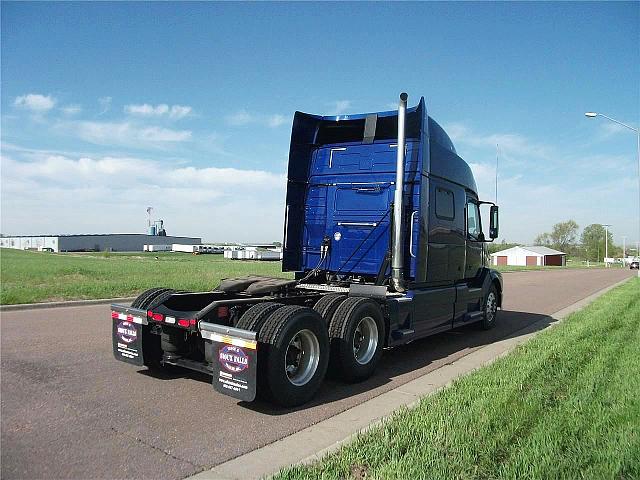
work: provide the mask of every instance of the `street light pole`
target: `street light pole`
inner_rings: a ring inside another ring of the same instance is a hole
[[[608,227],[612,226],[609,224],[604,224],[602,225],[605,229],[605,257],[604,255],[605,267],[608,269],[609,265],[607,261],[608,257]]]
[[[631,126],[608,116],[604,114],[595,112],[586,112],[585,116],[592,118],[599,116],[603,117],[613,122],[631,130],[636,133],[637,141],[637,151],[638,173],[638,241],[640,245],[640,129]],[[635,253],[640,257],[640,250]],[[640,279],[640,268],[637,275]]]

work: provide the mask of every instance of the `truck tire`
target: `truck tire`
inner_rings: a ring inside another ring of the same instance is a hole
[[[316,303],[313,308],[318,312],[325,321],[326,325],[329,325],[334,314],[336,310],[342,301],[347,298],[346,295],[338,294],[328,294],[319,299]]]
[[[274,312],[284,305],[279,303],[271,302],[267,302],[263,303],[259,303],[250,307],[241,317],[236,326],[236,328],[250,331],[259,332],[263,324],[273,312]]]
[[[174,294],[177,292],[173,289],[162,289],[162,291],[156,293],[153,297],[149,298],[147,302],[146,309],[152,309],[162,304],[163,303]]]
[[[154,288],[146,290],[142,293],[132,302],[131,307],[133,308],[146,309],[147,304],[148,300],[155,296],[158,292],[168,290],[164,288]]]
[[[331,344],[331,351],[329,371],[332,375],[353,383],[365,380],[373,374],[381,355],[384,343],[384,318],[380,306],[373,300],[361,297],[349,297],[341,303],[334,314],[329,327],[329,333]]]
[[[320,387],[327,369],[329,357],[329,340],[326,327],[320,315],[314,309],[295,305],[282,307],[274,312],[261,327],[258,338],[262,345],[258,347],[259,353],[262,346],[263,356],[259,360],[262,364],[260,371],[263,381],[259,383],[262,393],[273,402],[286,407],[301,405],[311,399]]]
[[[170,343],[162,335],[152,334],[150,325],[142,325],[142,341],[144,365],[151,370],[160,370],[164,369],[161,361],[163,357],[163,350],[169,347]],[[175,290],[167,288],[154,288],[146,291],[137,297],[130,307],[146,310],[158,305],[175,293]]]
[[[497,314],[498,294],[495,285],[492,285],[489,290],[485,299],[483,306],[483,317],[481,323],[481,329],[487,330],[491,329],[495,326]]]

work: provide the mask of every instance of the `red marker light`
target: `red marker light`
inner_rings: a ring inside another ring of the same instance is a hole
[[[154,317],[153,316],[153,312],[150,310],[148,311],[147,312],[147,316],[150,318]]]
[[[190,325],[191,326],[195,326],[196,324],[196,319],[189,319]]]
[[[111,317],[115,319],[119,318],[119,313],[114,311],[111,312]]]
[[[190,324],[190,320],[188,319],[178,319],[177,323],[179,326],[186,327],[188,328]]]
[[[164,318],[163,314],[157,313],[153,313],[152,317],[153,319],[153,320],[161,322]]]

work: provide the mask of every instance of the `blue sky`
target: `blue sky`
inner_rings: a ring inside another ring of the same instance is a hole
[[[137,232],[145,229],[147,205],[165,220],[169,234],[202,236],[206,241],[271,241],[281,239],[287,156],[291,122],[294,110],[320,114],[357,113],[392,109],[401,90],[409,93],[412,106],[424,95],[431,115],[449,132],[459,152],[473,167],[483,198],[493,200],[496,142],[500,152],[501,238],[526,243],[558,221],[573,218],[583,227],[591,223],[611,222],[616,242],[638,240],[638,195],[634,133],[601,119],[585,119],[584,111],[599,111],[636,126],[640,124],[640,2],[594,3],[116,3],[2,3],[1,87],[2,129],[2,234]]]

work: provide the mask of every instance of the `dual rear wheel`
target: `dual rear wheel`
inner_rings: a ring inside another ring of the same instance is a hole
[[[252,306],[246,311],[238,322],[237,327],[257,332],[257,340],[262,344],[258,350],[258,366],[260,370],[258,374],[258,391],[262,396],[275,403],[289,407],[299,405],[311,399],[319,388],[326,373],[329,359],[329,339],[327,329],[321,316],[311,308],[295,305],[286,305],[268,302]]]
[[[144,365],[151,370],[158,370],[167,369],[162,363],[164,351],[172,351],[174,343],[170,342],[167,334],[163,333],[159,335],[151,333],[152,325],[144,325],[142,328],[142,344]],[[165,288],[153,288],[142,293],[132,302],[131,307],[146,310],[151,309],[161,304],[177,291],[176,290]]]
[[[288,407],[299,405],[311,399],[319,388],[328,370],[333,377],[352,382],[362,381],[372,374],[380,357],[384,341],[384,323],[382,311],[376,302],[365,298],[350,298],[340,295],[327,295],[320,299],[313,308],[267,302],[252,306],[243,314],[236,327],[256,332],[261,345],[258,351],[259,358],[258,389],[260,395],[273,402]]]
[[[378,303],[368,298],[356,297],[343,298],[328,321],[331,344],[331,350],[329,370],[332,376],[353,383],[365,380],[373,374],[381,355],[384,342],[385,327],[383,313]]]

